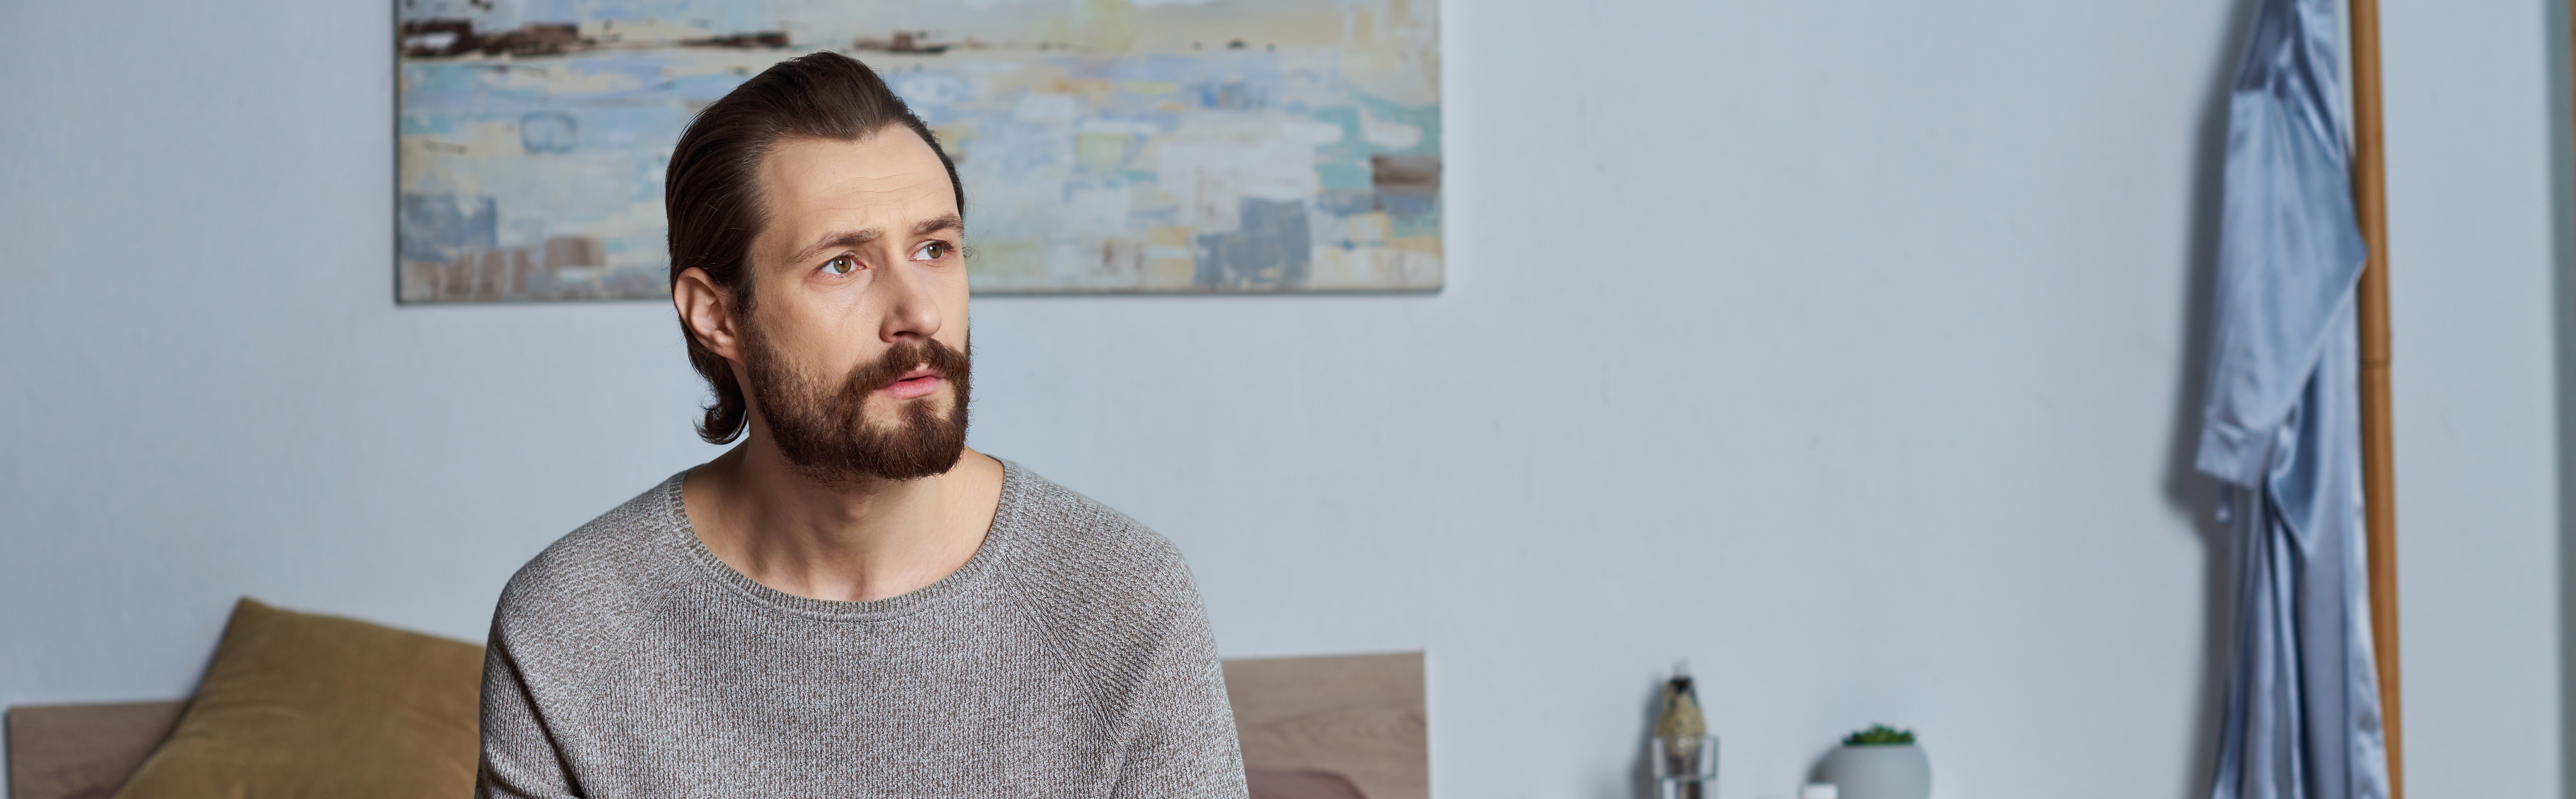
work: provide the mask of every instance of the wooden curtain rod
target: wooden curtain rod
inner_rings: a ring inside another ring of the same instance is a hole
[[[2360,358],[2360,408],[2367,571],[2371,622],[2382,711],[2391,799],[2404,799],[2399,658],[2396,531],[2392,416],[2390,404],[2387,219],[2378,13],[2376,0],[2349,0],[2353,103],[2353,185],[2357,222],[2368,253],[2357,287],[2357,316]]]

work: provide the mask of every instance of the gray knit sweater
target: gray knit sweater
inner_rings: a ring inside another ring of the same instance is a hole
[[[767,588],[723,564],[689,528],[677,475],[547,547],[509,581],[496,612],[484,674],[480,797],[1246,797],[1235,731],[1204,611],[1183,560],[1167,541],[1125,516],[1007,462],[998,511],[984,543],[959,571],[911,594],[869,602],[814,601]]]

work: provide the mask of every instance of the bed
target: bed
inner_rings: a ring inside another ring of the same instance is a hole
[[[1422,652],[1226,660],[1223,664],[1254,799],[1427,799],[1429,794]],[[166,737],[186,706],[182,700],[145,702],[11,707],[6,720],[9,782],[12,799],[108,799]]]

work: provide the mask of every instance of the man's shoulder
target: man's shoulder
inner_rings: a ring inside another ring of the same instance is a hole
[[[1180,551],[1169,540],[1133,518],[1095,500],[1017,466],[1007,484],[997,524],[1010,526],[1012,556],[1019,568],[1045,574],[1049,581],[1089,594],[1120,594],[1171,587],[1164,584],[1177,580],[1181,589],[1188,589],[1189,573]]]
[[[679,479],[676,475],[573,530],[542,550],[514,574],[502,592],[495,623],[505,627],[518,623],[580,623],[552,617],[627,606],[626,596],[644,588],[668,559],[665,553]]]
[[[1072,665],[1089,676],[1106,713],[1122,719],[1183,683],[1213,675],[1216,665],[1214,642],[1197,589],[1177,546],[1129,516],[1053,482],[1019,470],[1007,488],[1001,521],[1011,523],[1009,590],[1050,644]]]

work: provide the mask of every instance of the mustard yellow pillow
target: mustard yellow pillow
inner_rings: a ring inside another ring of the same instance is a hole
[[[118,794],[119,799],[220,796],[259,799],[270,797],[462,797],[471,795],[478,759],[479,685],[484,653],[481,646],[349,619],[285,611],[243,597],[234,609],[208,673],[168,740],[152,754]]]

